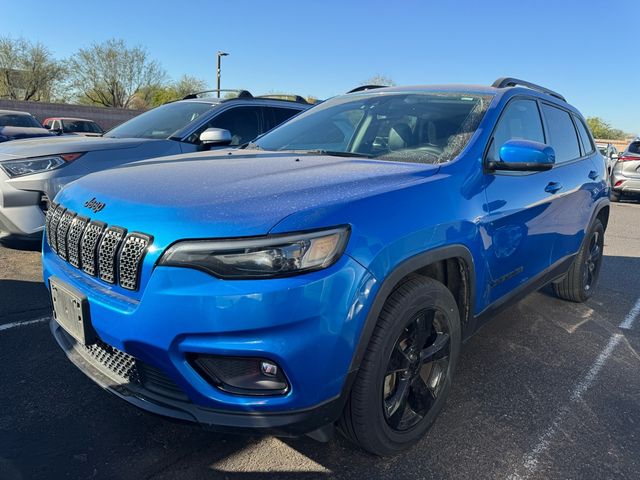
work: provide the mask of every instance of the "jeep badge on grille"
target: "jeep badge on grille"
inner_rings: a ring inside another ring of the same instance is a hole
[[[84,206],[88,208],[94,212],[94,213],[98,213],[99,212],[105,208],[106,204],[101,202],[98,202],[95,197],[90,200],[84,203]]]

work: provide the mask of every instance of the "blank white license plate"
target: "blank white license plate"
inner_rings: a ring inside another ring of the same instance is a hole
[[[52,300],[54,318],[58,324],[74,338],[83,345],[92,344],[95,340],[96,336],[90,321],[88,301],[84,295],[74,288],[54,277],[50,278],[50,288]]]

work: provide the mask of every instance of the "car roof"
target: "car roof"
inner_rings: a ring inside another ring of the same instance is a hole
[[[31,113],[22,111],[6,110],[0,110],[0,115],[10,114],[23,115],[29,116],[33,116]]]
[[[314,104],[307,104],[285,99],[277,98],[250,97],[246,98],[233,98],[228,98],[230,99],[218,98],[198,98],[177,100],[170,103],[186,102],[190,102],[210,104],[212,106],[216,106],[220,104],[226,104],[231,102],[246,103],[250,102],[263,103],[279,103],[291,106],[295,105],[303,107],[308,107]]]
[[[50,120],[64,120],[79,121],[83,121],[95,123],[95,121],[93,120],[81,118],[69,117],[49,117],[45,119],[45,121]]]

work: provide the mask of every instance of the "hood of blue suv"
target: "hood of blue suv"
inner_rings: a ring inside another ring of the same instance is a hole
[[[83,137],[75,136],[49,136],[44,138],[25,139],[17,141],[7,142],[0,145],[0,161],[18,158],[27,158],[68,153],[85,152],[114,149],[133,148],[138,146],[146,142],[152,142],[157,140],[138,138]]]
[[[213,154],[205,153],[136,162],[129,165],[92,174],[70,184],[60,192],[55,201],[80,214],[106,223],[153,235],[159,247],[184,238],[226,238],[267,234],[279,221],[291,214],[327,207],[421,182],[439,170],[435,165],[401,163],[352,158],[273,152],[229,151]],[[96,214],[91,208],[97,204],[102,206]]]

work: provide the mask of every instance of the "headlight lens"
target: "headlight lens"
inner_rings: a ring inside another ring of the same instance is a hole
[[[11,178],[38,173],[54,169],[71,162],[83,155],[83,153],[71,153],[52,156],[28,158],[24,159],[5,161],[0,163],[0,165]]]
[[[293,275],[329,267],[337,261],[343,253],[347,243],[350,230],[345,226],[314,232],[268,237],[231,240],[202,240],[178,242],[169,248],[162,257],[159,264],[173,266],[196,268],[221,278],[234,279],[264,278]]]

